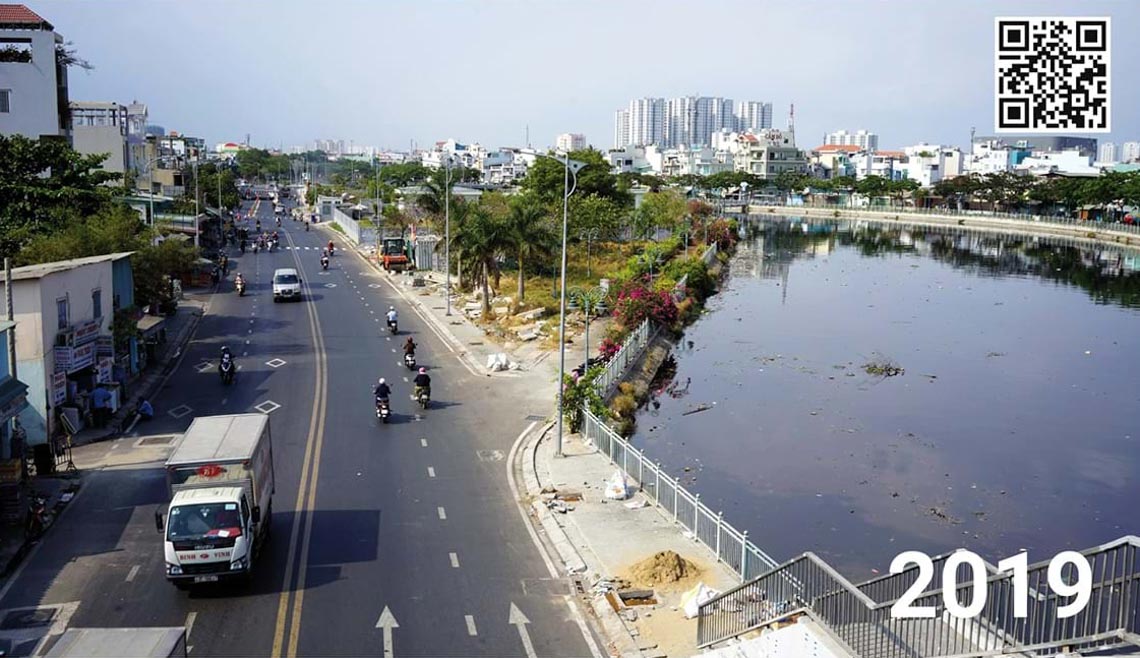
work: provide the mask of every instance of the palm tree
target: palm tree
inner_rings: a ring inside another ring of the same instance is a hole
[[[433,177],[425,181],[422,186],[424,190],[415,200],[415,205],[423,211],[434,218],[438,218],[444,216],[446,199],[445,182]],[[452,206],[455,206],[455,198],[452,194]]]
[[[497,266],[497,257],[510,245],[507,229],[507,223],[484,204],[477,203],[472,206],[457,237],[461,246],[461,259],[482,270],[478,274],[482,286],[483,296],[482,303],[484,316],[490,315],[490,276]]]
[[[517,257],[518,265],[517,288],[517,302],[521,303],[525,297],[525,263],[530,257],[550,255],[554,239],[554,233],[550,225],[545,221],[543,208],[533,199],[526,196],[519,196],[512,201],[509,214],[505,219],[507,241]]]

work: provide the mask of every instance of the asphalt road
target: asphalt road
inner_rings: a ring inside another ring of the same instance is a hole
[[[183,594],[165,582],[160,538],[152,516],[167,499],[160,461],[87,473],[82,491],[39,548],[0,593],[0,611],[32,607],[50,609],[56,627],[191,625],[192,655],[226,656],[251,655],[350,656],[385,655],[385,635],[394,656],[526,656],[528,638],[538,656],[589,656],[594,648],[584,638],[585,625],[568,604],[568,581],[551,575],[528,534],[509,489],[505,459],[518,435],[550,404],[534,397],[521,380],[477,375],[405,304],[379,272],[341,248],[326,273],[319,266],[320,247],[330,231],[304,231],[301,223],[285,219],[282,251],[231,256],[231,275],[213,299],[181,364],[155,400],[158,417],[135,430],[149,436],[183,431],[195,415],[261,411],[270,413],[276,464],[273,535],[251,588],[209,587]],[[433,402],[425,412],[414,405],[400,346],[409,334],[419,343],[418,359],[433,377]],[[272,303],[270,281],[276,267],[298,267],[308,290],[300,303]],[[371,390],[380,375],[393,384],[392,422],[382,427],[375,418]],[[215,369],[222,344],[236,352],[240,369],[234,386],[222,386]],[[388,336],[383,317],[390,304],[400,310],[400,336]],[[126,437],[116,449],[153,455],[162,445],[139,449],[140,438]],[[232,289],[233,272],[243,272],[250,285],[242,299]],[[269,204],[260,204],[257,213],[266,228],[273,225]],[[399,627],[378,628],[385,607]],[[511,625],[512,604],[530,623]],[[13,648],[13,655],[29,655],[34,640]]]

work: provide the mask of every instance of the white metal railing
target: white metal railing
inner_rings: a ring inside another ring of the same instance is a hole
[[[646,319],[633,331],[629,335],[619,350],[607,363],[604,370],[594,381],[595,388],[603,398],[608,398],[629,367],[639,358],[655,333],[651,331],[650,321]]]
[[[748,539],[748,531],[738,530],[723,518],[723,512],[714,512],[700,500],[701,496],[688,491],[678,480],[665,473],[659,462],[653,462],[584,407],[583,435],[634,481],[663,514],[689,531],[744,581],[775,568],[778,563]]]
[[[711,265],[718,253],[718,243],[712,242],[702,255],[703,262],[707,265]]]

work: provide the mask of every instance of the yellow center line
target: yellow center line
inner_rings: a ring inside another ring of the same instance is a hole
[[[305,527],[298,578],[295,586],[289,585],[297,555],[298,540],[306,509],[312,510],[315,501],[316,481],[319,465],[325,415],[325,394],[327,390],[327,363],[324,351],[323,334],[317,321],[315,308],[311,302],[311,290],[307,283],[303,285],[309,290],[308,311],[311,331],[314,338],[314,352],[316,359],[316,377],[313,412],[311,416],[301,480],[295,505],[295,517],[290,539],[285,578],[279,600],[274,639],[271,655],[275,657],[285,655],[285,646],[290,656],[296,656],[308,549],[311,527]],[[288,618],[290,596],[295,590],[296,595],[292,612],[292,619]],[[298,253],[293,249],[293,256],[299,271],[304,272]],[[288,641],[286,645],[286,624],[289,620]],[[292,237],[286,232],[287,240],[292,244]]]

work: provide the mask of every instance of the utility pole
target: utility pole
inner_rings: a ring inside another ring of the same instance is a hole
[[[5,297],[6,319],[10,322],[14,322],[13,293],[12,287],[13,283],[10,258],[5,257],[4,262],[5,290]],[[17,379],[17,370],[16,347],[15,342],[16,332],[13,330],[9,332],[8,346],[9,373],[13,379]]]

